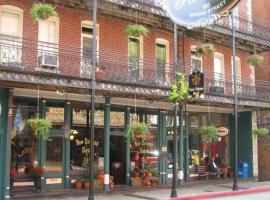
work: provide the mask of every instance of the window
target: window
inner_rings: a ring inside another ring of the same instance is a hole
[[[159,82],[169,82],[169,61],[169,42],[166,40],[159,38],[157,39],[156,40],[156,65],[157,73],[156,80]]]
[[[223,78],[224,64],[224,57],[223,55],[219,53],[215,53],[214,58],[214,84],[215,86],[219,86],[221,87],[223,86],[224,76]]]
[[[236,57],[235,62],[236,60],[236,81],[238,85],[237,90],[238,88],[238,92],[241,92],[242,91],[241,86],[241,62],[240,58]],[[234,77],[233,62],[233,57],[231,57],[232,78],[232,83],[234,83]],[[234,86],[233,89],[234,91]]]
[[[92,54],[92,50],[93,46],[92,47],[93,37],[93,23],[90,21],[84,21],[82,22],[81,31],[81,45],[82,51],[81,55],[83,59],[82,58],[81,65],[81,75],[85,77],[90,77],[91,75],[89,69],[91,69],[90,65],[91,65]],[[99,27],[97,24],[97,51],[99,51]],[[97,58],[98,60],[98,57]]]
[[[128,70],[129,80],[134,81],[141,80],[142,78],[142,76],[141,71],[143,62],[141,61],[142,55],[141,42],[139,38],[129,38],[128,41]]]
[[[57,17],[51,17],[47,20],[40,20],[39,23],[38,39],[39,41],[39,52],[38,61],[39,67],[42,67],[50,70],[58,67],[58,50],[59,44],[58,46],[59,38],[59,21]]]
[[[196,71],[201,71],[202,73],[202,59],[197,56],[196,53],[196,46],[193,46],[192,44],[191,49],[191,72]]]
[[[22,38],[23,10],[13,6],[9,6],[5,5],[7,6],[0,6],[0,44],[1,42],[0,49],[0,59],[3,65],[11,66],[16,67],[21,67],[21,54],[22,56],[21,49],[22,44],[21,42]]]

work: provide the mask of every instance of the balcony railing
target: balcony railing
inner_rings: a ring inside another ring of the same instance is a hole
[[[11,70],[20,73],[20,71],[41,75],[44,78],[49,78],[56,75],[58,76],[85,80],[90,79],[93,71],[91,59],[91,52],[85,53],[83,49],[79,48],[62,45],[41,43],[36,42],[36,44],[25,39],[0,39],[0,58],[1,70]],[[168,90],[170,83],[174,83],[174,65],[169,63],[160,63],[155,60],[145,59],[129,59],[127,54],[125,55],[114,54],[113,52],[105,52],[99,51],[96,66],[96,79],[100,82],[111,82],[124,85],[127,84],[139,87],[158,88]],[[206,94],[225,96],[234,96],[234,85],[231,74],[216,74],[212,71],[206,69],[213,69],[213,62],[207,62],[203,61],[203,71],[205,75],[204,85]],[[268,101],[270,94],[270,83],[258,81],[256,83],[250,79],[250,73],[244,76],[237,79],[237,94],[242,98],[255,100]],[[191,70],[189,66],[191,61],[190,58],[185,60],[185,62],[179,61],[179,63],[185,63],[185,67],[177,67],[185,70],[186,75],[190,74]],[[190,57],[190,55],[185,56]]]

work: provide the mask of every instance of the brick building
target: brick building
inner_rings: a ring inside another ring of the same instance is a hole
[[[56,7],[58,16],[38,21],[33,20],[30,13],[34,1],[4,0],[0,2],[0,57],[1,61],[0,76],[0,101],[1,105],[0,126],[1,131],[0,136],[0,171],[1,199],[9,198],[10,192],[18,196],[22,192],[35,190],[33,179],[27,172],[28,165],[34,163],[45,169],[39,188],[43,192],[54,188],[69,189],[76,180],[84,177],[88,168],[89,145],[88,125],[90,102],[92,66],[91,62],[93,30],[91,1],[48,1]],[[164,184],[171,182],[172,172],[171,158],[172,150],[172,104],[168,101],[169,85],[174,82],[173,24],[165,15],[159,4],[152,1],[126,0],[124,4],[116,0],[105,0],[99,2],[97,25],[98,29],[97,40],[98,52],[96,76],[97,96],[97,111],[95,115],[95,160],[97,170],[102,171],[109,166],[109,174],[114,177],[115,184],[131,185],[131,180],[137,169],[142,170],[149,170]],[[176,70],[181,70],[188,76],[196,67],[204,73],[204,96],[187,103],[184,118],[178,119],[185,122],[184,138],[179,132],[179,164],[184,170],[185,180],[198,180],[196,168],[205,157],[218,156],[223,167],[227,170],[233,170],[233,142],[234,134],[233,97],[234,93],[232,77],[231,22],[228,16],[221,19],[212,26],[204,29],[187,30],[183,27],[178,27],[178,63]],[[235,10],[235,17],[237,25],[237,85],[239,97],[239,159],[248,162],[250,166],[250,176],[256,176],[256,145],[253,145],[252,127],[256,125],[255,111],[259,108],[268,108],[269,89],[259,82],[255,85],[254,67],[249,65],[246,60],[253,51],[255,44],[258,51],[268,51],[268,38],[261,35],[260,25],[253,21],[251,0],[242,1]],[[150,126],[151,138],[144,150],[144,155],[133,147],[125,136],[125,131],[129,124],[136,121],[145,122]],[[49,119],[54,126],[50,131],[50,141],[35,138],[25,124],[26,119],[34,117],[39,113],[39,117]],[[205,124],[213,124],[230,130],[227,136],[220,136],[218,141],[211,143],[211,154],[200,138],[199,127]],[[129,38],[123,33],[129,23],[142,24],[150,30],[147,37]],[[213,56],[205,55],[199,59],[195,53],[196,46],[207,43],[213,44],[216,50]],[[15,169],[16,173],[11,189],[9,169]]]

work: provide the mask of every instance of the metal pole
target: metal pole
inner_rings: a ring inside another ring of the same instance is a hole
[[[96,69],[97,49],[97,44],[96,40],[97,36],[96,24],[97,18],[97,0],[93,0],[93,40],[92,61],[91,86],[92,90],[91,99],[91,125],[90,123],[91,128],[90,147],[90,184],[88,200],[94,200],[94,123],[95,105],[95,90],[96,85],[95,76]]]
[[[178,108],[177,102],[175,102],[174,113],[174,126],[173,143],[173,174],[172,187],[171,196],[172,198],[177,197],[176,185],[177,175],[176,170],[177,146],[177,106]],[[177,25],[178,24],[174,23],[174,68],[175,78],[176,80],[176,76],[177,58]]]
[[[235,164],[234,177],[233,190],[238,190],[237,177],[238,179],[238,104],[237,87],[237,83],[236,74],[237,76],[236,67],[236,48],[235,39],[236,37],[235,32],[234,19],[234,15],[232,10],[231,14],[232,24],[232,36],[233,54],[233,70],[234,74],[233,78],[234,86],[234,105],[235,123],[235,145],[234,143],[235,151],[235,155],[234,166]]]

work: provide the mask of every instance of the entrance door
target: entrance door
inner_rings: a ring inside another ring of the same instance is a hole
[[[64,186],[64,166],[63,168],[64,162],[64,140],[63,136],[54,136],[50,138],[50,139],[46,144],[46,189],[50,189],[63,188]]]
[[[126,164],[125,166],[126,158],[126,151],[125,153],[126,140],[124,136],[113,136],[113,134],[110,138],[110,173],[114,178],[115,184],[125,184]]]

